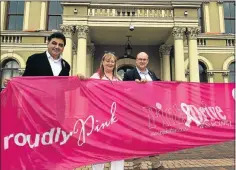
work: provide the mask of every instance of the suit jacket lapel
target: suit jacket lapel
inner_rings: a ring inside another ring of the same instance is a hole
[[[135,68],[134,71],[134,75],[135,79],[137,79],[141,80],[141,78],[137,70],[137,68]]]
[[[53,72],[50,64],[47,56],[46,52],[44,52],[44,58],[43,56],[44,60],[44,63],[43,63],[45,71],[46,72],[50,74],[52,76],[53,76]]]
[[[66,64],[64,60],[62,58],[61,60],[61,64],[62,68],[60,74],[59,72],[59,76],[63,76],[63,74],[65,67]]]

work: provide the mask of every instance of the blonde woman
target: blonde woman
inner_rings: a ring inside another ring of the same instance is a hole
[[[100,64],[100,66],[97,72],[93,74],[90,78],[97,79],[112,81],[121,81],[121,78],[117,75],[117,71],[116,63],[117,59],[115,55],[111,52],[105,52],[105,53],[102,58]],[[124,170],[124,160],[121,160],[117,161],[112,161],[111,164],[111,170]],[[96,164],[92,165],[92,170],[104,170],[104,165],[103,163],[101,164]],[[86,79],[83,75],[79,74],[77,74],[80,79]]]
[[[90,78],[105,80],[114,81],[121,81],[121,77],[120,79],[118,75],[117,76],[116,67],[116,63],[117,59],[115,55],[113,53],[109,52],[105,53],[101,60],[100,66],[97,72],[93,74]],[[117,161],[112,161],[111,164],[111,170],[124,170],[124,160],[121,160]],[[104,164],[94,164],[93,166],[92,164],[92,169],[95,170],[104,170]]]
[[[101,60],[100,65],[100,66],[97,72],[93,74],[90,78],[105,80],[115,81],[119,81],[122,79],[120,78],[119,78],[116,71],[117,71],[116,67],[116,63],[117,59],[116,57],[113,53],[109,52],[107,53],[105,53]]]

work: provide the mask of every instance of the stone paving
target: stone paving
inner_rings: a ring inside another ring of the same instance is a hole
[[[160,155],[160,157],[156,157],[157,160],[160,160],[164,168],[164,170],[234,170],[235,168],[235,146],[234,142],[236,141],[230,141],[232,142],[227,142],[215,145],[202,147],[192,148],[194,149],[188,149],[176,152],[165,154]],[[151,170],[153,162],[152,162],[148,159],[142,159],[141,168],[138,169],[143,170]],[[125,163],[125,170],[134,169],[133,162],[133,160],[126,160]],[[85,167],[78,168],[75,170],[91,170],[91,166],[87,166]],[[110,164],[106,162],[105,166],[105,170],[109,170]]]

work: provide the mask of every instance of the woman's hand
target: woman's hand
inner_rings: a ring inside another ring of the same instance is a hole
[[[8,83],[11,79],[4,79],[4,82],[3,83],[5,87],[6,87]]]
[[[87,77],[82,74],[78,73],[77,74],[77,75],[80,80],[84,80],[89,79]]]
[[[145,79],[140,79],[142,80],[136,79],[135,78],[135,82],[140,83],[146,83],[148,81]]]

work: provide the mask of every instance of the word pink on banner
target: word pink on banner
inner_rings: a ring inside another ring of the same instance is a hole
[[[25,77],[23,78],[15,78],[9,83],[7,88],[1,94],[1,170],[14,170],[18,169],[25,170],[65,170],[96,163],[102,163],[110,161],[142,157],[166,153],[179,150],[234,140],[235,114],[234,102],[234,83],[207,83],[151,82],[140,84],[133,82],[113,82],[97,80],[87,80],[81,81],[76,77]]]

